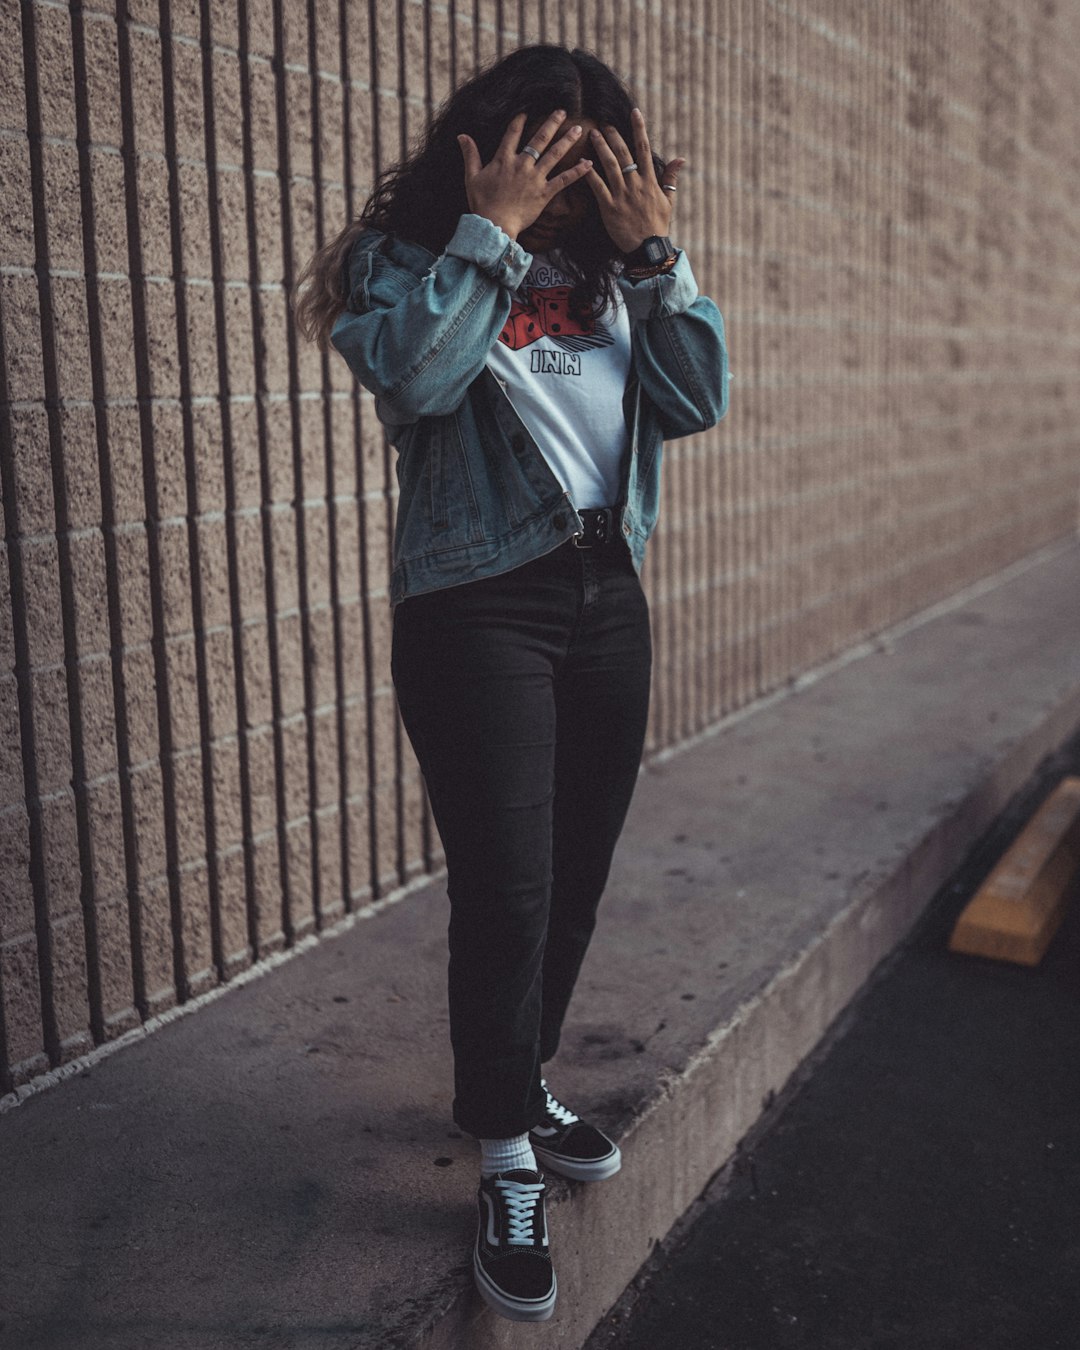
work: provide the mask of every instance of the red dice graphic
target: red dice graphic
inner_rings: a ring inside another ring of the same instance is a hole
[[[572,309],[570,305],[571,288],[567,286],[555,286],[534,292],[533,300],[540,317],[542,330],[546,334],[555,336],[564,335],[584,336],[595,332],[595,323],[591,314],[586,310]]]
[[[594,334],[597,328],[590,310],[570,307],[571,286],[557,286],[532,291],[528,305],[514,300],[499,339],[513,350],[519,350],[544,336],[558,336],[562,335],[583,336]]]
[[[500,334],[500,340],[513,350],[518,350],[532,343],[542,336],[539,317],[535,309],[515,300],[512,304],[508,318]]]

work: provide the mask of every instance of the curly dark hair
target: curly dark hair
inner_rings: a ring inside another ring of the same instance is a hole
[[[468,207],[459,134],[471,134],[485,163],[493,156],[513,116],[525,112],[527,131],[557,108],[566,109],[568,122],[580,117],[616,127],[628,145],[634,144],[630,117],[635,103],[627,87],[611,69],[591,52],[552,44],[535,44],[518,49],[478,73],[454,92],[437,112],[416,152],[382,172],[360,215],[315,254],[299,275],[292,297],[294,317],[302,334],[326,352],[333,323],[346,306],[346,263],[357,236],[369,227],[418,243],[437,255],[442,252]],[[613,304],[621,255],[606,232],[592,194],[587,188],[588,213],[572,237],[560,246],[560,261],[573,283],[572,301],[583,306]],[[663,170],[663,160],[654,154],[653,166],[658,178]]]

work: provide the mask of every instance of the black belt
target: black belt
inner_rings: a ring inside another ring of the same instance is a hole
[[[616,508],[579,509],[578,514],[584,526],[584,533],[574,537],[573,542],[578,548],[592,548],[605,546],[617,542],[620,538],[620,511]]]

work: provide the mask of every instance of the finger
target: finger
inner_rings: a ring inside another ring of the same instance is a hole
[[[677,157],[666,164],[660,178],[661,186],[666,189],[671,189],[677,187],[677,176],[687,161],[682,157]],[[673,197],[674,193],[669,191],[669,195]]]
[[[470,178],[480,171],[482,167],[482,163],[478,148],[472,137],[466,134],[462,134],[457,137],[464,161],[466,177]]]
[[[592,161],[583,159],[569,169],[548,180],[547,186],[548,190],[547,196],[549,200],[568,187],[582,178],[590,174],[592,170]]]
[[[529,143],[537,150],[543,152],[548,147],[566,118],[566,112],[560,108],[548,116],[536,131],[529,139]]]
[[[526,120],[526,113],[522,112],[515,115],[509,123],[498,148],[497,154],[502,154],[505,158],[517,153],[521,136]]]
[[[560,162],[580,138],[581,130],[580,126],[573,126],[567,130],[566,134],[550,145],[538,162],[543,172],[549,173],[554,166]]]
[[[586,177],[586,182],[593,192],[598,204],[601,208],[612,205],[613,198],[602,176],[593,168]]]
[[[621,173],[621,168],[611,147],[601,131],[595,129],[591,134],[594,153],[602,168],[609,188],[624,177]]]
[[[636,148],[636,161],[640,167],[652,163],[652,154],[651,147],[645,124],[645,119],[640,109],[636,108],[632,111],[631,120]]]
[[[616,127],[609,125],[604,128],[605,135],[619,165],[620,169],[635,161],[634,156]]]

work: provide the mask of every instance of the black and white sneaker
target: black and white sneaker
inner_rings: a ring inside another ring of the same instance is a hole
[[[478,1195],[479,1218],[474,1257],[474,1278],[480,1294],[495,1311],[513,1321],[542,1321],[551,1317],[556,1303],[557,1285],[549,1251],[545,1206],[546,1188],[542,1174],[526,1169],[515,1169],[481,1180]]]
[[[610,1177],[621,1169],[621,1154],[619,1148],[597,1128],[585,1122],[555,1099],[544,1084],[547,1105],[544,1119],[529,1131],[529,1141],[539,1162],[550,1170],[575,1180],[594,1181]]]

